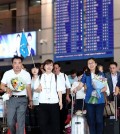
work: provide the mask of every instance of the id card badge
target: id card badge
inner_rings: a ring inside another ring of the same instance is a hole
[[[51,88],[45,88],[46,92],[46,99],[49,100],[50,100],[51,97],[50,92],[51,94],[50,89]]]
[[[50,100],[51,96],[50,98],[50,95],[47,94],[46,97],[47,100]]]

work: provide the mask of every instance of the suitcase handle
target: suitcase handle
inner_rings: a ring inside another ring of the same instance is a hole
[[[72,98],[71,107],[71,119],[73,117],[73,113],[74,109],[73,103],[75,95],[76,94],[71,94]]]
[[[3,124],[6,124],[7,123],[6,110],[6,101],[3,102],[4,107],[3,114]]]
[[[114,96],[115,108],[115,120],[117,121],[118,120],[117,115],[117,96]]]
[[[74,104],[73,103],[76,98],[76,94],[71,94],[72,98],[71,109],[71,118],[72,118],[74,110]],[[84,105],[84,99],[83,100],[82,111],[82,115],[83,113],[85,103]]]

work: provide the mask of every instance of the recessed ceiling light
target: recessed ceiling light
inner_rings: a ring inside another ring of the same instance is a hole
[[[38,29],[38,31],[41,31],[41,29]]]
[[[36,1],[36,3],[40,3],[42,1]]]

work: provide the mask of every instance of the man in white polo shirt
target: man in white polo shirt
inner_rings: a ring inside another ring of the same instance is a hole
[[[67,75],[63,73],[59,72],[61,71],[61,67],[59,63],[57,62],[55,62],[54,65],[54,72],[60,79],[62,83],[61,87],[62,89],[62,98],[63,108],[60,112],[60,134],[63,134],[64,133],[65,125],[65,121],[67,117],[68,110],[66,108],[66,102],[70,103],[71,100],[69,96],[70,92],[70,90],[71,86]]]
[[[31,85],[31,79],[30,74],[26,71],[22,69],[22,61],[23,61],[22,57],[21,57],[16,56],[12,58],[12,65],[13,69],[10,70],[5,72],[1,81],[1,88],[4,92],[8,93],[10,97],[9,98],[6,103],[7,105],[7,123],[11,134],[24,134],[25,121],[25,117],[26,109],[28,104],[28,100],[29,100],[29,105],[30,109],[32,106],[32,102]],[[18,124],[17,131],[15,127],[16,126],[16,122]],[[27,98],[28,95],[28,99]]]

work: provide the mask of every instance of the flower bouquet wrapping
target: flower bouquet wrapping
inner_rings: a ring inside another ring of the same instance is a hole
[[[26,87],[26,85],[21,78],[16,77],[16,78],[11,79],[10,84],[10,89],[15,92],[19,92],[24,90]]]
[[[91,96],[89,100],[89,103],[92,104],[97,104],[98,103],[98,99],[101,98],[101,89],[105,87],[106,85],[107,87],[107,79],[102,76],[99,76],[95,74],[92,74],[92,83],[94,89],[96,89],[92,91]]]

